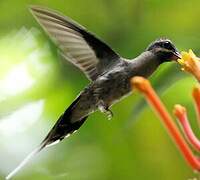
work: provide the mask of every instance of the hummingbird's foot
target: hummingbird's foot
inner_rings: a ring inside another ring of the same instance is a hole
[[[113,116],[113,114],[111,110],[107,108],[106,111],[106,113],[108,120],[111,120]]]
[[[104,105],[102,104],[104,103],[100,103],[100,105],[98,107],[101,112],[105,114],[106,114],[106,115],[109,121],[110,120],[111,120],[113,116],[113,114],[111,110],[107,107]]]

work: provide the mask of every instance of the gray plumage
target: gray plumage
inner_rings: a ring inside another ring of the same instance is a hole
[[[75,100],[61,116],[38,148],[31,153],[17,168],[6,177],[9,179],[23,166],[24,166],[29,159],[44,148],[57,142],[68,136],[78,129],[85,121],[89,115],[99,109],[102,112],[106,113],[109,118],[112,117],[112,113],[108,108],[124,96],[128,95],[131,91],[130,80],[133,76],[139,76],[148,77],[154,72],[161,63],[171,60],[177,60],[180,56],[177,50],[170,40],[166,39],[161,39],[157,40],[151,44],[149,46],[141,55],[132,60],[128,60],[121,57],[116,53],[107,45],[89,32],[83,27],[69,18],[59,14],[54,11],[39,7],[34,6],[30,8],[32,13],[38,22],[57,45],[61,52],[64,58],[72,63],[82,70],[90,80],[91,82],[79,95]]]

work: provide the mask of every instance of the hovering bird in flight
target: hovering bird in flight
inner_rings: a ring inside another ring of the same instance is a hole
[[[155,41],[148,46],[146,50],[137,57],[131,60],[125,59],[112,50],[109,46],[99,39],[94,35],[76,22],[67,17],[56,12],[42,7],[32,6],[30,9],[35,18],[45,31],[56,44],[62,53],[63,57],[82,70],[90,81],[90,84],[83,89],[74,101],[60,117],[38,148],[37,148],[13,171],[6,177],[9,179],[35,154],[39,152],[46,147],[60,141],[79,129],[86,120],[90,114],[98,110],[106,114],[110,120],[113,115],[109,107],[124,96],[129,94],[131,92],[130,79],[134,76],[139,76],[148,77],[155,71],[160,64],[172,60],[176,60],[181,57],[178,51],[169,39],[160,39]]]

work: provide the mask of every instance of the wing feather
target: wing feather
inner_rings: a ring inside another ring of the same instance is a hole
[[[81,69],[86,75],[89,79],[94,80],[101,74],[107,70],[113,65],[119,62],[120,58],[111,48],[88,32],[85,28],[80,25],[67,17],[60,15],[52,10],[48,10],[44,8],[33,6],[31,10],[34,16],[39,23],[47,33],[58,46],[61,51],[63,56],[68,60]]]

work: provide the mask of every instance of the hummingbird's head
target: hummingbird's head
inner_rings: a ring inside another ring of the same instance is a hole
[[[147,51],[150,51],[156,55],[161,62],[165,62],[173,60],[177,61],[176,60],[181,58],[181,55],[180,54],[173,43],[168,39],[159,39],[155,41],[148,46]]]

